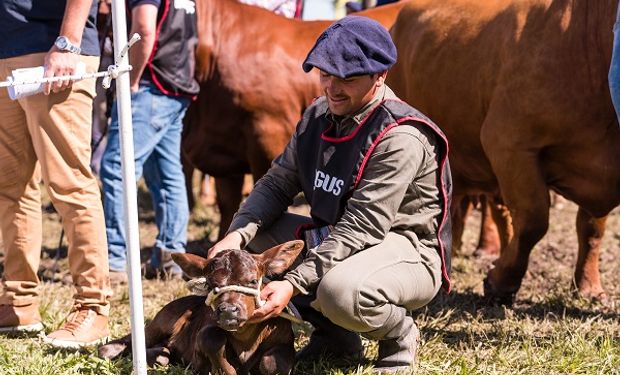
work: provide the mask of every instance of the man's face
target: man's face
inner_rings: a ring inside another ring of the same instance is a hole
[[[322,90],[327,98],[329,108],[332,114],[340,116],[350,115],[356,112],[372,100],[378,88],[382,85],[388,72],[379,73],[371,75],[356,76],[344,79],[329,74],[320,70],[320,83]]]

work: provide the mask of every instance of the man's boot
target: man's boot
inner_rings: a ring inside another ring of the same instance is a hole
[[[419,331],[412,317],[406,315],[403,320],[386,335],[386,339],[379,341],[378,355],[378,359],[375,365],[374,372],[378,374],[410,374],[416,361],[416,354],[420,336]]]
[[[323,357],[329,357],[351,362],[358,362],[363,356],[363,348],[359,334],[354,332],[349,331],[333,323],[319,312],[310,306],[310,302],[314,301],[314,296],[308,296],[300,295],[293,298],[293,303],[304,320],[312,324],[314,328],[308,343],[296,354],[296,361],[316,361]]]

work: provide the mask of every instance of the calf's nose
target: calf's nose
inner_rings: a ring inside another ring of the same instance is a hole
[[[218,306],[219,313],[238,313],[239,311],[239,307],[236,305],[228,303],[223,303]]]

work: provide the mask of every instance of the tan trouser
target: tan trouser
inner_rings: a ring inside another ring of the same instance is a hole
[[[366,337],[379,340],[401,337],[411,329],[411,321],[405,319],[409,311],[423,307],[433,299],[441,287],[441,266],[439,256],[435,250],[425,248],[421,245],[419,251],[406,237],[390,231],[382,243],[368,248],[349,257],[327,272],[318,285],[316,292],[316,298],[310,305],[334,323],[348,330],[361,333]],[[247,248],[259,253],[276,244],[294,239],[295,230],[299,225],[310,222],[310,218],[286,213],[270,227],[257,235]],[[435,259],[431,263],[423,259]],[[423,258],[420,252],[426,252]]]
[[[38,302],[39,294],[37,271],[41,252],[42,230],[41,197],[38,181],[42,178],[54,206],[62,218],[63,226],[69,246],[69,265],[76,291],[74,304],[91,308],[106,316],[109,311],[108,299],[111,294],[109,283],[106,237],[102,206],[98,184],[90,169],[92,105],[95,92],[95,81],[91,79],[74,83],[72,89],[49,95],[39,94],[11,101],[5,88],[0,89],[0,221],[5,251],[5,267],[2,280],[3,292],[0,296],[0,304],[25,305]],[[4,81],[13,69],[43,65],[45,54],[41,53],[0,60],[0,79]],[[99,57],[83,57],[87,72],[97,71]]]

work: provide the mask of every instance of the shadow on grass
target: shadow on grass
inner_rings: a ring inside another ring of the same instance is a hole
[[[565,317],[579,319],[598,318],[616,321],[620,319],[620,314],[607,308],[603,305],[594,302],[590,303],[584,300],[579,300],[575,296],[575,303],[583,303],[583,306],[571,305],[564,298],[549,299],[543,302],[519,299],[511,306],[497,304],[491,299],[470,291],[466,292],[453,291],[449,295],[441,294],[437,297],[424,309],[418,312],[429,316],[440,316],[450,309],[452,313],[450,320],[466,320],[473,316],[479,316],[486,320],[500,320],[505,319],[507,310],[512,311],[517,318],[528,318],[539,321],[551,319],[560,320]]]

